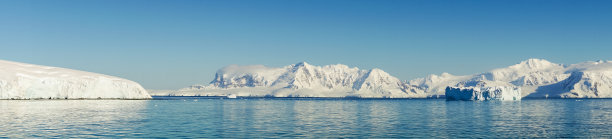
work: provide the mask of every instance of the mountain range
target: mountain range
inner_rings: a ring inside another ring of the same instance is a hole
[[[458,76],[445,73],[438,75],[430,75],[424,78],[419,78],[404,82],[380,69],[365,70],[340,64],[321,66],[316,66],[303,62],[279,68],[268,67],[260,65],[245,66],[231,65],[218,70],[213,80],[207,85],[195,85],[178,90],[170,91],[150,91],[154,95],[218,96],[235,95],[239,96],[282,97],[364,97],[387,98],[435,98],[443,96],[446,87],[493,87],[497,86],[520,87],[522,91],[522,97],[533,98],[612,98],[612,62],[608,61],[585,62],[568,65],[558,64],[542,59],[528,59],[517,64],[502,68],[492,70],[488,72]]]

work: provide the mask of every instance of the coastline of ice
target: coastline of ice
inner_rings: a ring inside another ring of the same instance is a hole
[[[0,99],[151,99],[151,97],[141,85],[132,81],[116,77],[101,74],[62,68],[36,65],[0,60]]]

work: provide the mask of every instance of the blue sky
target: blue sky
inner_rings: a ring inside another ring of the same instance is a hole
[[[485,1],[441,0],[263,0],[221,0],[217,1],[197,0],[72,0],[36,1],[24,0],[14,1],[0,0],[0,59],[83,70],[122,77],[139,82],[147,89],[175,89],[194,84],[204,84],[212,80],[217,69],[232,64],[246,65],[259,64],[278,67],[304,61],[314,65],[341,64],[367,69],[380,68],[401,79],[406,80],[444,72],[460,75],[487,71],[491,69],[508,66],[529,58],[543,58],[553,62],[566,64],[612,58],[612,1],[548,0],[489,0]]]

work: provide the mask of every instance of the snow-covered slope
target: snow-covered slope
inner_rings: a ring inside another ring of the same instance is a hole
[[[612,98],[612,61],[598,61],[596,62],[586,62],[570,65],[566,69],[564,74],[569,75],[566,79],[556,83],[540,87],[535,90],[534,93],[528,95],[527,97],[539,98],[546,97],[576,98]]]
[[[370,97],[381,98],[385,97],[402,98],[422,98],[428,96],[421,90],[407,84],[379,69],[363,70],[342,65],[313,66],[305,62],[301,62],[296,64],[287,66],[280,68],[273,68],[262,66],[240,66],[232,65],[221,69],[216,73],[215,78],[208,86],[193,86],[176,91],[160,92],[156,92],[152,95],[175,95],[225,96],[233,94],[239,96],[263,96],[286,97]]]
[[[539,98],[608,98],[612,97],[612,73],[612,62],[607,61],[587,62],[569,65],[556,64],[542,59],[530,59],[508,67],[504,68],[495,69],[489,72],[464,76],[455,76],[445,73],[439,76],[435,75],[430,75],[429,77],[416,79],[409,82],[410,84],[421,88],[432,94],[442,94],[447,86],[454,87],[475,87],[498,86],[513,86],[522,88],[522,97]]]
[[[0,60],[0,99],[90,99],[148,99],[152,97],[138,83],[124,79],[100,74],[61,68],[36,65],[14,62]]]
[[[409,85],[417,86],[422,89],[429,93],[436,94],[443,94],[445,90],[444,89],[448,86],[454,86],[457,84],[461,83],[472,78],[472,76],[457,76],[447,73],[441,73],[443,74],[439,75],[432,74],[424,78],[419,78],[409,81]]]
[[[478,101],[491,100],[521,100],[521,89],[517,87],[496,86],[494,87],[458,87],[460,88],[452,87],[447,87],[445,90],[445,96],[447,100],[464,100],[475,101],[480,100]]]

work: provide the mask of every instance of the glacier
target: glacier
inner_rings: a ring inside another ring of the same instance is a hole
[[[145,89],[138,83],[128,80],[116,77],[101,74],[62,68],[37,65],[8,61],[0,60],[0,99],[150,99],[151,97]]]
[[[514,101],[521,100],[521,89],[518,87],[496,86],[492,87],[447,87],[445,90],[445,94],[446,100],[462,100],[475,101],[496,100],[512,100]]]
[[[341,64],[321,66],[317,66],[311,65],[305,62],[300,62],[288,66],[277,68],[258,65],[245,66],[231,65],[218,70],[213,80],[207,85],[195,85],[178,90],[162,91],[151,91],[151,95],[190,96],[234,96],[267,97],[349,97],[372,98],[425,98],[430,96],[417,87],[408,85],[407,83],[403,82],[380,69],[363,70],[355,67],[350,67]]]

